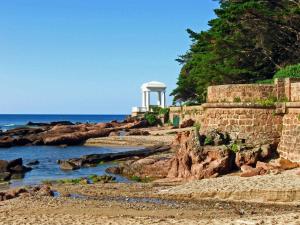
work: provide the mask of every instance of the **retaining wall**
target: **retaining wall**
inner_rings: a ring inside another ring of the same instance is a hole
[[[289,159],[293,161],[300,162],[300,78],[288,78],[286,79],[276,79],[273,85],[259,85],[255,84],[237,85],[227,85],[213,86],[208,88],[207,103],[200,106],[180,107],[171,107],[170,114],[171,121],[175,116],[179,117],[181,123],[188,119],[192,119],[201,125],[200,132],[205,133],[212,129],[217,129],[221,131],[229,133],[232,138],[244,139],[246,143],[256,144],[255,145],[268,143],[273,144],[278,144],[278,151],[282,157]],[[259,99],[267,99],[271,97],[277,97],[278,100],[288,102],[278,103],[268,107],[257,104],[255,101]]]

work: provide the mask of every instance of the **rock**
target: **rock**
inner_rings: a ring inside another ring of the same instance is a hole
[[[275,162],[275,166],[276,165],[280,168],[284,170],[288,170],[293,169],[299,167],[299,164],[295,162],[293,162],[287,159],[281,158],[279,159]]]
[[[28,162],[27,165],[29,166],[38,165],[40,162],[37,160],[32,160]]]
[[[139,130],[131,130],[125,135],[128,136],[147,136],[151,134],[147,131]]]
[[[18,166],[22,166],[23,165],[23,161],[22,158],[19,158],[12,160],[8,162],[8,167],[10,168]]]
[[[226,132],[225,134],[215,129],[214,129],[205,134],[206,135],[201,135],[200,140],[199,138],[201,146],[206,145],[212,145],[216,146],[223,145],[228,145],[230,141],[230,138],[228,134]]]
[[[105,172],[113,174],[121,174],[121,168],[119,167],[110,167],[106,169]]]
[[[295,174],[300,176],[300,169],[299,169],[295,171]]]
[[[111,132],[109,135],[109,137],[115,137],[120,136],[120,131],[114,131],[116,132]]]
[[[15,145],[15,139],[11,137],[7,136],[3,136],[5,137],[1,137],[0,140],[0,147],[5,147],[3,148],[11,147]]]
[[[0,173],[3,172],[7,172],[8,170],[8,161],[4,160],[0,160]]]
[[[244,171],[241,175],[241,177],[250,177],[254,176],[263,175],[267,173],[267,171],[262,168],[253,168],[249,169],[248,167],[248,170]]]
[[[0,172],[0,181],[6,181],[10,180],[11,174],[10,172]]]
[[[67,161],[62,161],[60,164],[60,169],[65,170],[75,170],[80,169],[80,167],[71,162]]]
[[[22,173],[20,174],[28,172],[32,170],[32,168],[23,166],[24,165],[17,165],[13,167],[11,167],[9,168],[11,172],[11,173],[15,174],[13,173]]]
[[[180,128],[185,128],[194,126],[195,122],[194,120],[190,119],[183,121],[181,125],[180,124]]]
[[[255,166],[260,157],[261,151],[261,150],[258,146],[257,148],[249,149],[244,149],[236,153],[236,156],[235,161],[236,165],[240,168],[244,165],[253,166]]]
[[[43,197],[53,197],[54,195],[54,193],[49,186],[43,185],[45,186],[40,187],[40,188],[36,193],[36,195]]]
[[[253,167],[246,165],[242,165],[241,167],[241,171],[244,172],[248,171],[253,169]]]
[[[233,164],[234,157],[233,152],[229,150],[226,146],[206,146],[204,147],[200,145],[200,141],[198,135],[194,132],[188,132],[190,131],[180,134],[180,147],[175,156],[171,161],[171,165],[168,174],[168,178],[179,178],[200,179],[219,176],[220,175],[225,174],[231,171]]]

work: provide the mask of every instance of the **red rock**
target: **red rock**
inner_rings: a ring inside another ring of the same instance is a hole
[[[262,175],[266,174],[267,171],[262,168],[254,168],[247,170],[240,175],[242,177],[250,177],[255,176]]]
[[[195,122],[194,120],[190,119],[183,121],[181,125],[180,124],[180,128],[185,128],[194,126]]]
[[[180,142],[180,147],[175,156],[171,161],[171,167],[168,174],[168,178],[177,178],[200,179],[204,178],[215,177],[219,175],[225,174],[231,171],[233,163],[232,162],[233,156],[232,152],[228,150],[226,146],[206,146],[204,147],[200,146],[200,142],[198,136],[195,132],[189,132],[189,131],[178,135],[177,140],[179,144]]]
[[[287,159],[281,158],[277,160],[275,164],[279,166],[278,167],[284,170],[288,170],[293,169],[299,167],[299,164],[295,162],[293,162]]]

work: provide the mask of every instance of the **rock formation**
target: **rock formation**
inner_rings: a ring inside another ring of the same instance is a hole
[[[4,160],[0,160],[0,181],[7,181],[14,177],[19,176],[17,175],[21,176],[25,173],[32,170],[31,169],[30,167],[23,166],[23,162],[22,158],[19,158],[14,160],[8,161]]]
[[[229,150],[226,146],[202,146],[200,137],[197,132],[188,131],[180,134],[176,140],[180,143],[180,147],[175,156],[171,161],[171,166],[168,175],[169,178],[201,179],[204,178],[214,177],[231,172],[234,158],[233,152]]]

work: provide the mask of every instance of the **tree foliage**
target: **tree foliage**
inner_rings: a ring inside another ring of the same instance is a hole
[[[220,8],[215,10],[217,17],[209,22],[210,28],[208,31],[204,31],[197,33],[189,29],[187,31],[192,41],[192,45],[186,54],[181,56],[176,60],[183,65],[178,79],[177,88],[171,93],[174,97],[174,101],[187,101],[200,103],[205,101],[206,91],[207,86],[212,85],[234,83],[250,83],[273,78],[274,74],[279,70],[287,65],[300,63],[300,0],[228,0],[226,1],[220,1]]]

